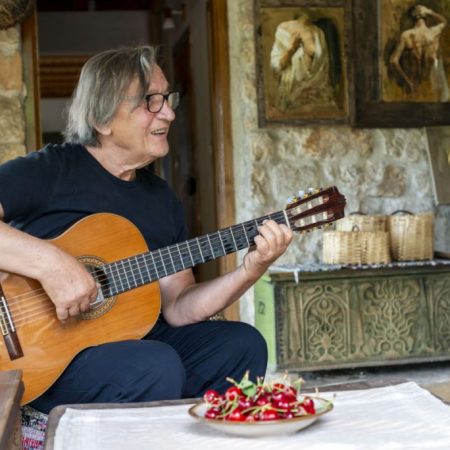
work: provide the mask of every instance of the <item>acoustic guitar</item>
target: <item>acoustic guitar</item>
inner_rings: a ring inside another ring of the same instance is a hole
[[[78,353],[88,347],[108,342],[141,338],[149,332],[160,314],[160,295],[157,281],[161,278],[251,246],[258,233],[257,227],[267,218],[288,226],[293,230],[304,232],[330,223],[344,216],[345,199],[334,186],[325,190],[318,190],[300,198],[296,198],[283,210],[199,237],[150,252],[138,229],[129,221],[117,215],[106,213],[93,214],[81,220],[51,242],[83,263],[100,285],[98,297],[92,302],[89,310],[63,323],[57,319],[54,305],[36,280],[14,274],[3,274],[0,286],[0,370],[22,369],[25,390],[22,402],[27,404],[48,389]]]

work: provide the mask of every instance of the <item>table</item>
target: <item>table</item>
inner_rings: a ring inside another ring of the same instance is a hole
[[[450,408],[427,391],[420,388],[414,383],[393,379],[382,383],[360,381],[321,388],[321,396],[325,396],[332,392],[336,392],[335,409],[310,427],[294,435],[284,437],[251,439],[226,436],[211,430],[202,424],[195,423],[187,414],[188,405],[195,403],[196,399],[135,404],[87,405],[65,405],[56,408],[50,413],[45,450],[55,450],[55,435],[59,424],[73,413],[86,413],[89,417],[88,423],[93,423],[104,413],[124,429],[119,434],[123,439],[127,432],[136,428],[130,425],[132,411],[145,414],[146,422],[144,428],[137,427],[140,432],[147,433],[144,446],[141,439],[137,447],[131,444],[137,440],[131,433],[125,449],[173,448],[182,449],[198,448],[233,449],[256,449],[265,448],[289,450],[304,444],[306,449],[341,448],[347,450],[359,449],[372,450],[385,448],[386,440],[392,444],[390,448],[400,449],[427,448],[420,439],[433,438],[433,449],[448,449],[450,440]],[[395,417],[394,410],[411,412],[413,420],[405,416]],[[174,410],[175,424],[167,420],[164,424],[164,416],[169,414]],[[161,446],[161,436],[167,432],[166,438],[172,447]],[[76,437],[70,434],[71,438],[64,442],[86,439],[86,436]],[[387,397],[392,404],[391,409],[383,407]],[[179,434],[175,447],[171,433]],[[348,416],[352,423],[346,421],[348,412],[352,410],[355,417]],[[111,448],[110,441],[108,446],[100,446],[95,448]],[[411,440],[419,447],[409,446]],[[398,445],[404,441],[408,446],[403,447]],[[356,445],[350,442],[356,435]],[[364,445],[358,447],[358,441],[364,441]],[[153,410],[156,414],[146,416]],[[82,428],[75,428],[83,434]],[[120,411],[124,411],[124,415],[120,416]],[[128,421],[120,421],[126,417]],[[316,436],[321,442],[316,442]],[[352,432],[355,436],[349,436]]]
[[[0,372],[0,450],[18,450],[22,448],[21,437],[21,427],[20,404],[24,390],[21,371],[17,370]]]

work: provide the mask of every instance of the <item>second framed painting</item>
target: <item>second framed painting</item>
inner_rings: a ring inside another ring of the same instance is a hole
[[[450,124],[450,1],[443,0],[354,0],[355,64],[355,125],[362,127],[420,127]]]
[[[255,34],[258,93],[258,119],[260,128],[271,124],[302,125],[350,123],[352,115],[352,78],[349,66],[349,39],[351,35],[351,19],[350,0],[255,0]]]

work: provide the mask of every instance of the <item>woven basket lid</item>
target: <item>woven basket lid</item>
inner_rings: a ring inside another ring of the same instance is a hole
[[[23,22],[32,12],[35,6],[35,0],[2,0],[0,3],[0,29],[4,29],[12,27]]]

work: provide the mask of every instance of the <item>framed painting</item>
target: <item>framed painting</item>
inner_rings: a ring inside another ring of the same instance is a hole
[[[260,127],[277,124],[294,125],[335,124],[349,123],[352,112],[352,79],[349,67],[349,38],[351,34],[351,0],[255,0],[255,34],[258,101],[258,121]]]
[[[420,127],[450,124],[450,2],[446,0],[354,0],[353,12],[354,16],[355,92],[355,106],[354,125],[362,127]]]
[[[433,189],[436,202],[437,205],[450,205],[450,127],[433,127],[427,128],[428,152],[433,182]]]

